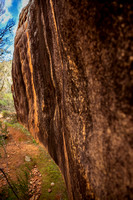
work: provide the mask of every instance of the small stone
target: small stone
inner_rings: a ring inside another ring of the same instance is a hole
[[[51,193],[53,191],[50,189],[48,189],[48,192]]]
[[[53,182],[52,181],[51,186],[54,186],[56,184]]]
[[[32,159],[28,156],[25,156],[25,160],[26,162],[30,162],[31,160]]]

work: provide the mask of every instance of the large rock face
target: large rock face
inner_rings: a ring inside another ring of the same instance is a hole
[[[14,100],[18,118],[21,123],[28,127],[33,136],[44,144],[52,157],[59,166],[65,179],[70,200],[87,200],[91,199],[112,200],[118,200],[133,199],[133,110],[133,3],[116,0],[112,1],[70,0],[33,0],[21,11],[18,29],[16,35],[12,74],[13,74],[13,89]]]

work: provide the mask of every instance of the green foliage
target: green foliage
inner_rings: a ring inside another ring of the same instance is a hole
[[[38,144],[34,138],[32,136],[32,142],[37,145]]]
[[[10,117],[10,121],[9,119],[10,124],[16,124],[17,122],[17,118],[16,114],[12,114]]]
[[[55,200],[55,197],[57,194],[61,195],[61,199],[66,200],[68,200],[67,192],[66,191],[66,187],[64,181],[64,180],[58,167],[48,153],[41,147],[40,148],[40,154],[34,158],[35,161],[38,168],[42,175],[42,192],[40,197],[39,200],[49,199],[51,200]],[[52,186],[52,192],[50,193],[48,193],[48,189],[51,187],[51,183],[54,182],[55,184],[53,188]],[[58,190],[58,193],[57,192]]]
[[[15,111],[14,107],[13,96],[12,98],[12,93],[5,93],[5,94],[1,92],[0,93],[0,111],[4,111],[2,110],[6,111],[13,112]]]
[[[17,175],[17,180],[15,181],[11,180],[8,176],[8,178],[13,189],[19,198],[21,200],[26,199],[24,200],[29,200],[30,198],[28,192],[28,187],[30,174],[30,170],[27,168],[20,170],[19,171]],[[16,200],[17,198],[14,194],[12,190],[9,186],[5,186],[7,187],[3,187],[3,189],[1,193],[0,194],[0,199],[3,200]]]
[[[12,82],[11,73],[12,65],[12,61],[2,61],[4,62],[0,62],[0,78],[1,76],[0,81],[0,91],[4,93],[11,93],[11,86]]]
[[[1,121],[0,123],[0,145],[3,145],[3,142],[6,137],[7,137],[8,133],[9,133],[7,129],[7,125],[3,125]]]
[[[17,181],[12,183],[14,184],[13,185],[16,190],[18,195],[20,199],[27,199],[27,200],[29,199],[28,190],[29,176],[29,172],[28,170],[24,170],[22,175],[20,172],[17,176]],[[12,192],[11,189],[10,192]]]
[[[6,135],[8,134],[7,125],[2,125],[2,122],[0,120],[0,132]]]
[[[8,103],[4,100],[0,100],[0,106],[7,106]]]
[[[30,173],[34,166],[35,166],[35,162],[33,160],[30,162],[26,162],[19,167],[16,171],[16,175],[17,179],[16,181],[11,180],[8,175],[8,179],[13,189],[19,198],[19,200],[24,200],[22,199],[29,200],[30,198],[28,190],[29,181],[30,177]],[[2,192],[0,194],[0,200],[16,200],[17,198],[14,194],[11,188],[11,186],[10,188],[8,184],[7,186],[6,186],[2,188]]]
[[[2,111],[2,115],[5,119],[6,118],[10,116],[10,113],[8,111],[4,110]]]
[[[8,122],[7,123],[8,126],[12,126],[13,124],[17,123],[17,118],[16,113],[12,113],[6,110],[3,110],[1,113],[3,117],[5,120],[4,122]]]
[[[0,62],[0,111],[4,110],[8,110],[12,112],[14,112],[14,110],[15,112],[13,99],[11,91],[12,79],[11,73],[12,67],[12,61],[2,61],[4,62]]]
[[[25,134],[25,135],[30,136],[28,137],[32,140],[30,142],[36,145],[38,145],[38,143],[36,141],[27,129],[22,126],[24,125],[21,125],[21,124],[17,122],[17,118],[13,117],[15,118],[11,118],[8,122],[5,122],[6,125],[10,127],[13,127],[19,130]],[[21,141],[21,138],[18,140]]]
[[[12,101],[13,100],[12,93],[4,93],[4,99]]]
[[[8,125],[18,129],[22,131],[24,133],[29,136],[31,135],[29,131],[25,128],[24,127],[24,126],[17,122],[18,123],[15,123],[11,125],[8,123]]]

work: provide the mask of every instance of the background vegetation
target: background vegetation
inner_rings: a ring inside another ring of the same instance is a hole
[[[12,61],[2,61],[4,62],[0,62],[0,112],[6,111],[15,112],[14,106],[13,99],[11,91],[12,80],[11,75]]]

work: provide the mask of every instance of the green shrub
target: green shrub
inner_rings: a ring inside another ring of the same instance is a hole
[[[6,124],[4,125],[3,126],[1,120],[0,123],[0,140],[1,138],[2,137],[6,137],[8,134],[9,133],[7,129],[7,125]]]
[[[2,111],[2,116],[5,118],[10,116],[10,112],[9,112],[5,110]]]
[[[28,190],[28,186],[29,182],[30,172],[28,168],[24,169],[26,170],[19,171],[18,175],[17,176],[17,180],[15,181],[12,180],[7,176],[11,186],[12,186],[12,189],[9,185],[2,188],[2,192],[0,194],[0,199],[3,200],[15,200],[19,198],[19,200],[24,200],[22,199],[29,200],[30,198]],[[18,198],[16,196],[13,191],[17,194]]]
[[[0,92],[0,111],[5,110],[12,112],[14,112],[15,111],[13,97],[12,98],[12,93],[6,93]]]
[[[9,100],[13,101],[12,93],[5,93],[3,98]]]
[[[0,100],[0,106],[7,106],[7,104],[8,104],[6,100]]]

